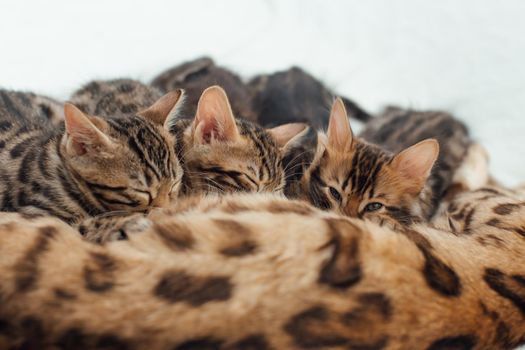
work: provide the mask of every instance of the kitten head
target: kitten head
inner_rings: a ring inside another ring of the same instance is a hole
[[[297,137],[305,130],[306,124],[289,124],[272,129],[266,130],[253,123],[239,119],[235,119],[227,97],[223,89],[217,86],[213,86],[206,89],[199,100],[194,120],[185,128],[181,128],[182,120],[174,129],[183,129],[183,142],[185,149],[183,157],[186,171],[191,183],[191,191],[218,192],[279,192],[285,187],[285,166],[283,162],[283,157],[294,149]]]
[[[417,209],[418,197],[424,186],[439,152],[438,142],[430,138],[412,146],[395,155],[355,137],[352,132],[343,103],[339,98],[334,102],[331,112],[327,134],[322,134],[316,156],[303,181],[303,189],[312,203],[320,208],[338,211],[345,215],[362,218],[385,219],[393,219],[401,223],[408,223],[418,214]]]
[[[109,211],[120,210],[143,211],[153,207],[167,206],[171,198],[178,194],[182,176],[182,169],[174,150],[174,140],[169,131],[183,96],[182,89],[165,95],[151,106],[135,115],[102,118],[87,115],[71,104],[65,104],[65,131],[60,144],[60,153],[66,165],[84,187],[86,194],[99,203]]]

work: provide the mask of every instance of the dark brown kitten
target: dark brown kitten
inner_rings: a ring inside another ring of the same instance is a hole
[[[0,90],[0,115],[4,118],[11,118],[17,120],[28,120],[32,122],[55,125],[60,124],[64,118],[64,105],[60,102],[48,97],[28,92],[24,92],[4,90]]]
[[[239,118],[253,121],[257,120],[250,106],[251,96],[250,91],[239,76],[231,71],[223,67],[217,66],[211,58],[207,57],[202,57],[182,64],[167,70],[163,72],[153,79],[151,85],[162,91],[168,91],[181,88],[186,91],[187,98],[185,106],[181,112],[182,117],[192,118],[195,115],[198,101],[201,95],[206,88],[213,85],[219,85],[224,89],[229,97],[234,115]]]
[[[9,112],[0,114],[0,161],[3,165],[0,169],[0,210],[21,212],[28,215],[53,215],[71,224],[91,216],[117,210],[134,211],[146,211],[153,207],[168,205],[171,197],[176,196],[180,187],[182,170],[174,149],[174,140],[169,132],[182,92],[176,91],[166,95],[146,110],[125,116],[105,116],[104,118],[86,115],[72,104],[66,104],[64,108],[64,122],[56,129],[30,118],[19,118]]]
[[[334,93],[311,75],[296,66],[287,70],[267,75],[261,75],[256,77],[249,82],[249,87],[252,91],[253,96],[252,107],[260,124],[266,126],[272,126],[294,122],[305,122],[316,128],[327,128],[329,116],[329,108],[334,98]],[[349,99],[342,98],[350,117],[363,121],[370,120],[370,115]]]

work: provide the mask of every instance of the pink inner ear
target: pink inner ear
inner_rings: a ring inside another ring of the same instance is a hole
[[[217,131],[217,126],[213,119],[208,119],[200,122],[198,126],[203,142],[208,143],[210,143],[213,138],[217,138],[219,135]]]
[[[328,131],[328,144],[333,149],[342,152],[347,151],[352,146],[353,136],[348,119],[344,104],[340,98],[337,98],[333,104],[330,115]]]
[[[422,141],[406,149],[396,156],[393,163],[395,167],[404,177],[418,181],[426,181],[439,154],[439,145],[437,141],[431,139]]]

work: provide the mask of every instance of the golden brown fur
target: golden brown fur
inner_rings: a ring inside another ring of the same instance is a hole
[[[54,219],[41,218],[29,221],[11,213],[2,216],[0,222],[0,301],[0,348],[94,348],[108,346],[130,349],[504,349],[516,346],[525,335],[525,273],[524,268],[525,245],[519,229],[524,224],[525,205],[511,206],[512,210],[494,210],[505,202],[519,202],[512,192],[487,189],[461,195],[453,202],[458,208],[476,201],[485,211],[468,219],[475,231],[463,234],[419,226],[397,232],[375,224],[320,211],[308,205],[268,195],[232,196],[180,203],[178,208],[152,214],[153,227],[144,232],[130,235],[129,240],[97,246],[83,241],[74,230]]]

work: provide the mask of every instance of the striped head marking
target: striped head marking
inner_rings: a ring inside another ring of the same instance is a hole
[[[414,217],[418,215],[416,205],[418,197],[424,186],[439,152],[438,142],[429,138],[394,155],[374,145],[367,143],[353,135],[342,100],[338,99],[333,104],[327,133],[320,136],[320,141],[316,156],[303,181],[303,189],[312,203],[323,209],[332,209],[348,216],[364,218],[380,218],[393,219],[401,223],[410,223]]]
[[[295,138],[307,127],[303,124],[289,124],[272,129],[266,130],[253,123],[235,118],[226,94],[223,89],[218,86],[213,86],[206,89],[200,98],[194,120],[184,131],[184,143],[187,149],[184,156],[184,160],[188,175],[191,179],[191,190],[197,190],[207,192],[278,192],[283,189],[285,180],[285,171],[282,160],[285,153],[294,145]]]
[[[72,104],[65,104],[65,132],[60,143],[60,153],[68,167],[89,196],[109,211],[119,210],[144,211],[152,207],[166,206],[172,198],[178,194],[182,176],[182,169],[174,150],[174,140],[169,130],[183,96],[183,90],[178,90],[166,94],[148,108],[134,115],[124,117],[104,116],[104,118],[86,115]]]

